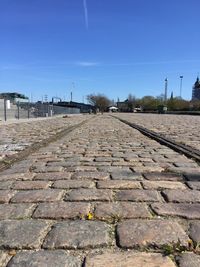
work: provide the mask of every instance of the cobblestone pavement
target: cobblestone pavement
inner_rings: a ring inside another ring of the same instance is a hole
[[[200,132],[199,128],[200,122],[200,116],[180,115],[153,114],[148,114],[122,113],[118,113],[117,116],[124,119],[137,124],[163,135],[176,141],[177,142],[188,145],[196,149],[200,150]]]
[[[200,267],[200,261],[197,245],[200,240],[200,168],[195,162],[144,136],[134,129],[107,115],[97,116],[80,127],[74,130],[61,139],[48,145],[31,154],[27,159],[17,163],[10,168],[0,173],[0,266],[15,267],[56,267],[131,267]]]
[[[70,116],[72,117],[60,118],[52,118],[33,120],[31,119],[24,122],[19,121],[11,123],[10,122],[6,123],[0,123],[0,160],[3,160],[10,156],[14,155],[32,145],[32,144],[39,143],[46,139],[47,139],[63,130],[68,127],[73,126],[85,120],[87,116]]]

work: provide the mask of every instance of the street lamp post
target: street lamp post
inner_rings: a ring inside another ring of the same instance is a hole
[[[180,100],[182,97],[182,84],[183,76],[181,74],[180,79]]]
[[[166,103],[167,99],[167,95],[168,83],[168,79],[166,77],[165,82],[165,89],[164,100]]]

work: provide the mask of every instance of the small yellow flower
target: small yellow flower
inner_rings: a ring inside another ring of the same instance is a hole
[[[95,217],[94,216],[90,211],[87,215],[87,219],[90,220],[91,220]]]

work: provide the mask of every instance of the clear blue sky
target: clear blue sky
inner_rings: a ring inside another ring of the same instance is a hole
[[[169,83],[169,96],[172,90],[175,96],[179,95],[180,80],[179,76],[183,75],[183,83],[182,98],[191,99],[192,86],[200,69],[200,39],[199,28],[200,0],[169,0],[165,1],[159,0],[0,0],[0,92],[15,91],[23,93],[37,101],[47,94],[49,99],[53,96],[57,96],[66,100],[70,100],[70,92],[73,91],[73,100],[82,101],[89,93],[102,93],[113,99],[125,100],[129,93],[139,97],[150,95],[157,96],[164,92],[164,80],[167,76]]]

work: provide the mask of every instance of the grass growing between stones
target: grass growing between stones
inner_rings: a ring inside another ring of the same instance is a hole
[[[162,246],[162,249],[164,253],[164,255],[177,255],[184,252],[193,252],[197,254],[200,254],[200,242],[194,242],[194,241],[190,239],[188,240],[188,244],[187,246],[183,245],[181,245],[181,241],[179,239],[177,242],[173,242],[170,244],[166,244]]]

